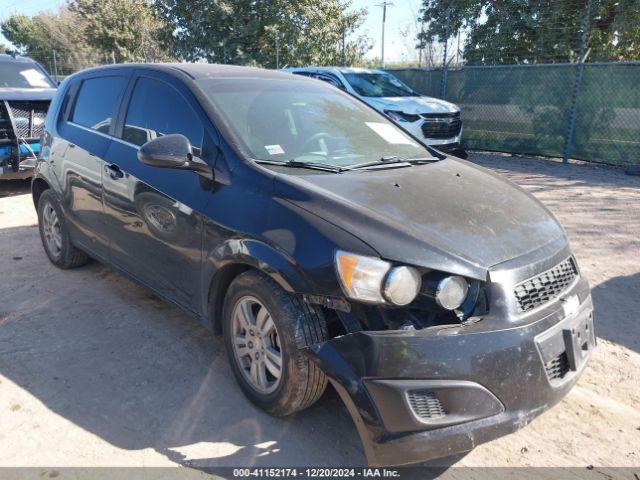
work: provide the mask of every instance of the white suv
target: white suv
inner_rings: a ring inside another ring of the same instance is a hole
[[[388,72],[373,69],[330,67],[308,67],[300,68],[292,67],[284,70],[294,74],[307,76],[325,81],[357,97],[379,111],[385,114],[400,126],[427,144],[446,151],[454,151],[459,156],[466,156],[460,148],[460,143],[463,126],[460,116],[460,108],[452,103],[431,97],[421,96]]]

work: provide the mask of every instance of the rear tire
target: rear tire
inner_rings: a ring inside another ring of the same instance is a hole
[[[325,320],[320,309],[310,305],[297,296],[287,293],[271,278],[259,271],[249,271],[239,275],[231,284],[225,298],[223,313],[223,336],[232,369],[238,383],[245,394],[252,402],[274,416],[286,416],[309,407],[321,397],[327,384],[327,378],[317,365],[301,350],[305,347],[324,341],[328,336]],[[259,374],[260,362],[266,365],[264,375]],[[281,368],[277,370],[277,354],[279,354]],[[253,318],[245,323],[242,318]]]
[[[53,264],[63,269],[68,269],[77,267],[86,264],[89,259],[87,255],[72,244],[68,232],[63,214],[56,196],[51,190],[45,190],[39,198],[37,207],[39,230],[44,249],[48,257]]]

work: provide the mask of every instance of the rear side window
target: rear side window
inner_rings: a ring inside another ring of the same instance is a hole
[[[124,76],[108,76],[104,77],[85,79],[81,85],[70,120],[75,123],[107,134],[117,110],[120,97],[128,79]]]
[[[202,145],[203,133],[203,127],[199,118],[183,96],[175,89],[163,81],[142,77],[136,83],[127,113],[122,138],[126,141],[137,145],[141,145],[152,139],[168,134],[181,134],[188,138],[197,155]]]

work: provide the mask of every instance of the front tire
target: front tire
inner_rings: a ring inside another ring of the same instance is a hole
[[[55,194],[50,190],[46,190],[40,196],[37,207],[39,230],[44,249],[48,257],[53,264],[63,269],[68,269],[77,267],[86,264],[88,260],[88,256],[72,244],[69,235],[61,209]]]
[[[327,328],[321,310],[308,304],[298,297],[287,293],[273,280],[261,272],[249,271],[238,276],[231,284],[226,296],[223,311],[223,332],[225,344],[234,375],[244,393],[253,403],[275,416],[286,416],[309,407],[321,397],[327,384],[327,378],[317,365],[302,351],[304,347],[327,340]]]

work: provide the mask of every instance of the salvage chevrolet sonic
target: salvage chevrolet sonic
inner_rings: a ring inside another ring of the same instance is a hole
[[[99,67],[73,75],[62,83],[49,110],[32,188],[44,248],[50,260],[60,268],[78,267],[91,257],[111,265],[199,319],[223,336],[233,373],[247,398],[271,414],[282,417],[310,406],[320,398],[329,380],[342,398],[360,434],[368,460],[372,465],[400,465],[471,450],[474,446],[516,430],[560,400],[579,379],[595,343],[591,296],[562,230],[550,212],[526,192],[497,175],[465,161],[452,159],[421,144],[370,106],[320,81],[267,70],[198,64],[132,65]]]

